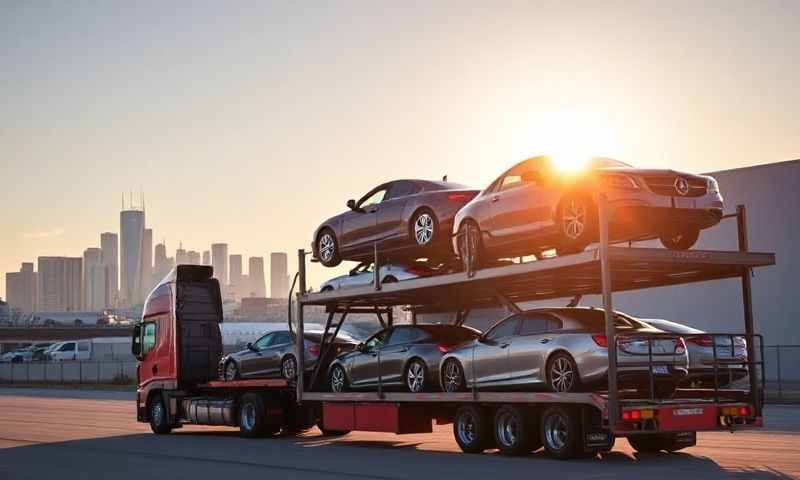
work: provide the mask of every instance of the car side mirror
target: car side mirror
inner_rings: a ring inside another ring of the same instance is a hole
[[[257,349],[252,343],[248,342],[246,345],[246,347],[247,349],[252,351],[255,352],[257,351]]]
[[[352,199],[349,199],[346,204],[349,209],[353,211],[360,211],[360,210],[357,206],[356,201]]]
[[[366,349],[366,345],[362,342],[363,343],[359,343],[356,347],[356,350],[363,353]]]

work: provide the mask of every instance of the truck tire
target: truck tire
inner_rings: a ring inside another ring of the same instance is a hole
[[[257,438],[269,435],[273,435],[280,430],[280,425],[276,425],[268,423],[264,401],[260,394],[253,393],[247,393],[241,397],[239,404],[238,415],[240,432],[243,437],[250,438]]]
[[[148,409],[149,423],[152,431],[156,434],[167,434],[171,432],[171,426],[169,422],[169,414],[163,399],[163,397],[160,392],[158,392],[151,395],[148,405]]]
[[[526,454],[538,449],[541,445],[536,422],[528,410],[514,405],[505,405],[497,410],[494,419],[494,437],[500,453],[504,455],[515,456]]]
[[[474,405],[464,405],[458,409],[455,415],[453,425],[454,436],[461,450],[466,453],[481,453],[492,446],[493,441],[492,426],[492,422],[484,409]]]
[[[574,458],[582,452],[582,444],[581,431],[579,423],[580,416],[573,409],[557,405],[545,409],[540,423],[541,429],[541,440],[547,454],[556,459],[569,459]]]

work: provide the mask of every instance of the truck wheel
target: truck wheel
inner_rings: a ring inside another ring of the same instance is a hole
[[[169,416],[161,394],[156,392],[151,398],[148,405],[149,421],[152,432],[158,434],[168,434],[171,430],[171,426],[169,423]]]
[[[538,432],[536,428],[536,423],[532,421],[532,417],[525,409],[511,405],[506,405],[498,409],[494,418],[494,433],[496,444],[501,453],[505,455],[514,456],[526,454],[537,449],[540,445]]]
[[[281,426],[267,423],[263,398],[259,395],[255,393],[246,393],[241,399],[238,412],[240,432],[243,437],[250,438],[256,438],[277,433]]]
[[[453,426],[454,436],[461,450],[466,453],[481,453],[491,446],[493,437],[492,433],[491,422],[484,410],[479,407],[472,405],[464,405],[458,409],[455,415]]]
[[[571,409],[556,405],[548,408],[543,412],[541,423],[541,438],[545,451],[554,458],[559,459],[568,459],[576,457],[580,453],[581,445],[580,430],[577,419],[581,417]]]

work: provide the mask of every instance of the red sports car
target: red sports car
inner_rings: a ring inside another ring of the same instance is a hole
[[[581,251],[592,242],[598,241],[597,214],[597,191],[604,190],[608,199],[610,219],[610,236],[613,241],[628,241],[659,238],[666,248],[681,250],[691,248],[697,240],[700,230],[716,225],[722,217],[723,201],[715,178],[669,170],[639,169],[613,159],[595,158],[580,171],[567,174],[559,170],[549,156],[529,158],[507,170],[457,213],[453,226],[453,247],[463,259],[466,251],[466,237],[470,238],[471,261],[531,255],[541,256],[542,251],[553,248],[560,254]]]
[[[383,261],[423,258],[432,258],[440,260],[452,259],[454,254],[450,246],[450,234],[456,212],[480,192],[461,185],[443,181],[411,180],[396,180],[381,185],[369,191],[358,200],[347,200],[349,210],[323,222],[314,233],[312,248],[314,258],[326,266],[334,267],[344,260],[372,262],[376,243]]]

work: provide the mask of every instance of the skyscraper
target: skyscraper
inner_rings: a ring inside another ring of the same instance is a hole
[[[175,257],[175,261],[176,265],[188,264],[188,256],[187,251],[183,248],[181,243],[176,251]]]
[[[214,273],[214,277],[218,279],[221,286],[225,289],[229,282],[228,273],[228,245],[224,243],[215,243],[211,245],[211,259]]]
[[[139,297],[138,293],[141,282],[142,244],[144,235],[145,213],[141,210],[130,209],[120,212],[120,221],[121,243],[120,248],[121,286],[120,292],[121,304],[126,307],[134,305]]]
[[[36,311],[37,307],[37,301],[38,281],[37,274],[34,270],[33,263],[22,263],[21,267],[19,272],[12,272],[6,273],[6,299],[10,308],[19,310],[26,313],[32,313]]]
[[[202,252],[202,265],[211,265],[211,256],[210,252],[207,250]]]
[[[166,244],[162,242],[155,246],[154,263],[154,270],[155,284],[165,277],[173,267],[172,260],[167,255],[167,251]]]
[[[286,253],[282,252],[274,252],[270,254],[270,296],[273,298],[287,298],[289,289],[288,280],[288,257]]]
[[[243,270],[242,255],[238,254],[233,254],[229,256],[229,261],[230,277],[229,282],[233,293],[239,298],[247,295],[247,291],[248,289],[244,282]]]
[[[38,257],[38,278],[39,306],[38,311],[45,312],[63,312],[80,311],[82,303],[82,258],[64,257]]]
[[[83,293],[83,310],[88,311],[94,311],[98,312],[103,310],[107,304],[106,294],[107,292],[107,270],[102,262],[102,249],[98,248],[87,248],[83,254],[83,281],[82,285]]]
[[[101,234],[102,262],[106,269],[107,282],[106,303],[105,307],[110,308],[116,306],[119,289],[119,264],[118,241],[118,235],[115,233],[106,232]]]
[[[140,285],[138,302],[142,302],[152,289],[155,283],[154,279],[153,264],[153,229],[145,228],[143,233],[142,242]]]
[[[266,291],[264,269],[264,262],[263,257],[249,257],[248,280],[248,291],[247,296],[264,297],[266,296]]]
[[[191,250],[187,252],[187,263],[193,265],[200,265],[201,263],[201,257],[199,252],[192,250]]]

